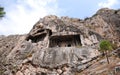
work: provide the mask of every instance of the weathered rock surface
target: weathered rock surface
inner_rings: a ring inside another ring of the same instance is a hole
[[[47,16],[43,18],[42,18],[36,23],[28,34],[22,35],[15,35],[5,36],[1,35],[0,38],[0,75],[75,75],[77,71],[81,71],[87,68],[93,64],[98,60],[100,55],[101,55],[99,51],[98,52],[99,47],[98,47],[100,40],[105,39],[109,40],[115,44],[119,47],[120,47],[120,10],[116,10],[104,8],[105,9],[100,9],[96,14],[91,17],[84,20],[79,19],[75,18],[63,17],[60,18],[54,15]],[[90,75],[90,74],[91,73],[87,74]]]
[[[54,68],[64,65],[72,66],[76,66],[78,64],[82,63],[82,61],[87,60],[85,61],[89,60],[97,55],[99,52],[96,52],[98,53],[96,55],[91,53],[95,53],[93,52],[98,51],[96,50],[95,49],[88,47],[78,48],[72,47],[68,48],[70,47],[62,47],[60,48],[48,48],[41,50],[38,51],[34,54],[33,59],[33,64],[38,65],[43,67]]]
[[[102,8],[104,9],[101,9],[94,15],[90,18],[85,20],[86,22],[86,26],[89,26],[87,27],[95,31],[100,34],[100,35],[106,39],[108,39],[112,41],[113,42],[117,43],[119,47],[120,45],[120,13],[119,15],[120,10],[115,10],[106,8]]]

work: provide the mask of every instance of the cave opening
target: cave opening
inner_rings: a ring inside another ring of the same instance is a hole
[[[82,46],[80,38],[80,35],[78,34],[76,35],[61,35],[55,36],[51,36],[49,40],[49,47],[69,47]]]
[[[40,29],[42,30],[38,30],[34,35],[29,35],[26,39],[27,41],[31,40],[33,42],[31,43],[36,43],[40,41],[43,41],[44,40],[46,36],[48,36],[52,35],[52,31],[49,29]]]
[[[36,43],[40,41],[44,40],[45,36],[46,38],[46,33],[43,34],[35,36],[29,36],[29,39],[27,39],[32,41],[32,43]]]

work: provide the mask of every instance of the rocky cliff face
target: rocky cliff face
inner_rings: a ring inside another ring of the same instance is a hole
[[[87,23],[86,25],[98,33],[103,37],[106,39],[108,39],[112,41],[114,40],[114,42],[119,44],[120,40],[120,10],[116,10],[105,8],[104,9],[100,9],[97,13],[90,18],[85,20]]]
[[[0,74],[3,75],[75,75],[77,71],[78,72],[87,68],[94,63],[90,63],[90,61],[94,60],[100,56],[100,52],[98,51],[99,47],[98,47],[100,40],[105,39],[107,39],[114,43],[119,47],[120,45],[120,10],[116,10],[104,8],[105,9],[101,9],[93,16],[84,20],[79,19],[75,18],[63,17],[60,18],[56,16],[52,15],[42,18],[36,23],[28,34],[24,35],[12,35],[5,37],[7,36],[0,36]]]

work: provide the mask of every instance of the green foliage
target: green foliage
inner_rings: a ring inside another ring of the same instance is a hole
[[[112,45],[109,41],[105,40],[102,40],[100,43],[100,50],[103,51],[112,50]]]
[[[107,51],[112,50],[112,45],[109,41],[105,40],[102,40],[100,43],[100,52],[101,50],[104,54],[105,53],[107,59],[108,65],[109,63],[109,59],[108,58]]]
[[[0,6],[0,18],[4,17],[5,14],[4,9],[4,8]]]

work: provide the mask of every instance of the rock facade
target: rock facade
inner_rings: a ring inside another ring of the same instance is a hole
[[[118,48],[120,45],[120,37],[119,33],[120,33],[119,29],[120,25],[119,26],[120,18],[120,10],[116,10],[104,8],[105,9],[100,9],[96,14],[91,17],[84,20],[79,19],[75,18],[63,17],[60,18],[54,15],[47,16],[43,18],[42,18],[36,23],[28,34],[22,35],[12,35],[5,37],[7,36],[0,36],[0,61],[0,74],[3,75],[74,75],[78,71],[84,70],[86,68],[90,66],[90,61],[91,61],[100,55],[99,48],[99,42],[103,39],[107,39],[117,44]]]

